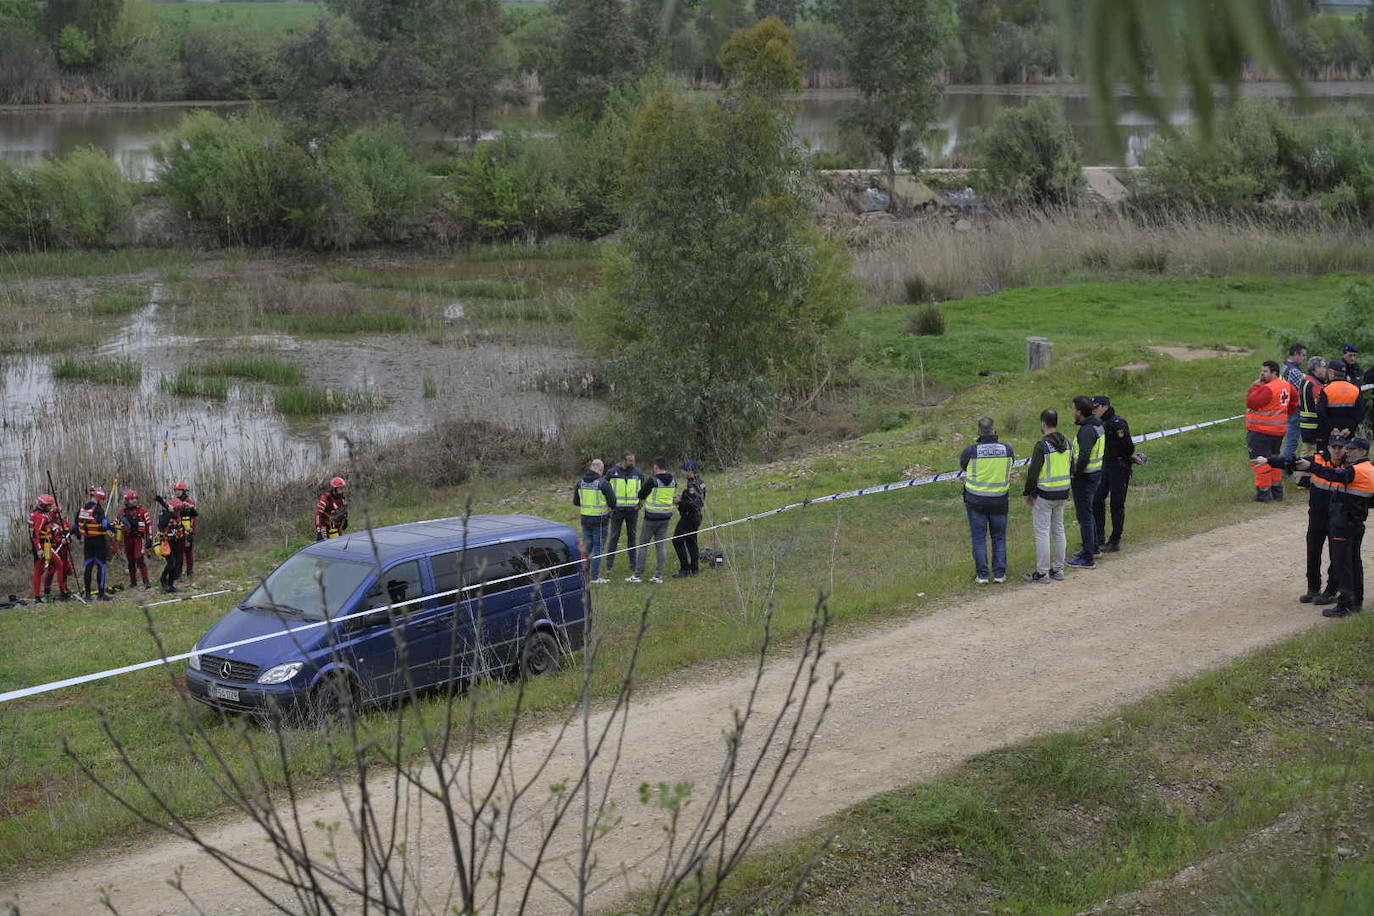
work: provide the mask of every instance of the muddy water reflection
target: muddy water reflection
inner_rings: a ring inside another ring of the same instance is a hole
[[[21,518],[37,493],[47,491],[45,471],[55,471],[64,500],[90,482],[109,482],[117,472],[122,481],[143,490],[164,489],[181,477],[207,498],[265,481],[278,482],[321,476],[345,463],[350,439],[356,449],[396,441],[447,419],[483,420],[553,439],[572,427],[601,420],[605,410],[595,402],[534,390],[531,381],[542,375],[568,375],[583,369],[583,360],[575,350],[547,345],[489,344],[465,348],[444,347],[402,335],[339,340],[304,339],[282,334],[263,334],[225,339],[170,335],[159,312],[163,289],[154,285],[147,306],[129,318],[96,352],[138,360],[144,372],[137,389],[53,380],[49,356],[8,359],[0,376],[0,419],[6,436],[0,452],[0,510],[10,519]],[[206,358],[243,353],[281,358],[300,367],[305,383],[326,388],[371,390],[388,400],[383,410],[301,421],[289,420],[274,410],[270,386],[246,383],[232,388],[227,400],[175,397],[160,390],[160,379]]]

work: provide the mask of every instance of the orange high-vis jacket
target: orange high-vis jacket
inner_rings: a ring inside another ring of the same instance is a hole
[[[1275,378],[1266,383],[1258,383],[1249,390],[1246,401],[1247,407],[1245,418],[1246,429],[1269,436],[1285,436],[1289,417],[1296,408],[1295,390],[1291,384],[1279,378]]]

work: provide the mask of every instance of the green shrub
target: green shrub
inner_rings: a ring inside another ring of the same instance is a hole
[[[357,129],[339,140],[326,146],[320,157],[320,164],[330,188],[330,239],[337,248],[375,239],[394,240],[403,237],[429,199],[429,182],[424,170],[415,157],[411,141],[398,126]]]
[[[460,156],[453,161],[442,194],[444,208],[478,239],[489,241],[517,238],[533,239],[549,233],[566,231],[575,207],[568,185],[559,145],[542,138],[532,138],[516,133],[509,133],[498,140],[478,146],[473,152]]]
[[[1025,107],[1006,107],[998,111],[991,125],[979,134],[975,142],[975,165],[981,170],[989,189],[994,195],[1014,204],[1039,206],[1073,203],[1084,189],[1081,151],[1058,101],[1047,97],[1032,99]]]
[[[320,238],[326,215],[326,191],[317,167],[305,150],[288,142],[282,124],[257,108],[244,115],[226,118],[207,110],[187,115],[175,131],[152,148],[159,167],[159,184],[177,209],[206,224],[229,242],[254,244],[313,243]]]
[[[924,275],[917,273],[911,273],[903,282],[903,287],[907,302],[911,304],[920,304],[948,298],[940,288],[926,279]]]
[[[31,169],[21,169],[0,161],[0,245],[35,249],[51,246],[76,247],[108,244],[111,234],[130,216],[134,199],[133,191],[116,164],[104,153],[91,149],[78,149],[58,159],[49,161]]]
[[[227,399],[230,387],[229,378],[223,375],[204,374],[197,369],[187,368],[177,372],[175,376],[169,377],[164,376],[158,385],[163,392],[179,396],[208,398],[222,400]]]
[[[907,328],[909,333],[919,336],[939,336],[944,334],[946,329],[946,319],[942,309],[934,305],[926,305],[913,314],[909,320]]]

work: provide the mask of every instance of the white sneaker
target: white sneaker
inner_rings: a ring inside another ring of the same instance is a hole
[[[632,575],[625,578],[624,582],[635,583],[639,583],[643,581],[638,575]]]
[[[994,577],[992,581],[996,584],[1003,584],[1007,581],[1005,575],[1000,577]]]
[[[649,581],[653,584],[662,584],[663,580],[661,576],[653,576]]]
[[[607,584],[611,581],[608,579],[603,577],[599,577],[592,580],[592,584]]]
[[[989,584],[989,579],[985,578],[975,578],[975,584],[980,585],[984,585]]]

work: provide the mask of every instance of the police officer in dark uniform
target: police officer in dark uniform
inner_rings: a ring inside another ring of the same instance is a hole
[[[1116,552],[1120,550],[1120,542],[1124,528],[1125,504],[1134,466],[1141,462],[1137,455],[1127,419],[1114,412],[1109,396],[1099,395],[1092,399],[1094,416],[1100,420],[1103,428],[1104,443],[1103,470],[1093,504],[1095,524],[1102,552]],[[1109,498],[1111,511],[1111,535],[1102,540],[1106,535],[1106,511]]]
[[[1306,567],[1307,591],[1298,598],[1300,602],[1323,606],[1335,604],[1338,597],[1338,583],[1334,564],[1329,562],[1323,586],[1322,558],[1329,539],[1330,502],[1333,488],[1330,482],[1313,474],[1309,471],[1296,471],[1294,478],[1297,486],[1309,488],[1309,510],[1306,537]],[[1301,460],[1329,468],[1340,467],[1344,462],[1347,439],[1334,437],[1314,454]],[[1298,459],[1294,457],[1265,456],[1264,462],[1292,472]]]

